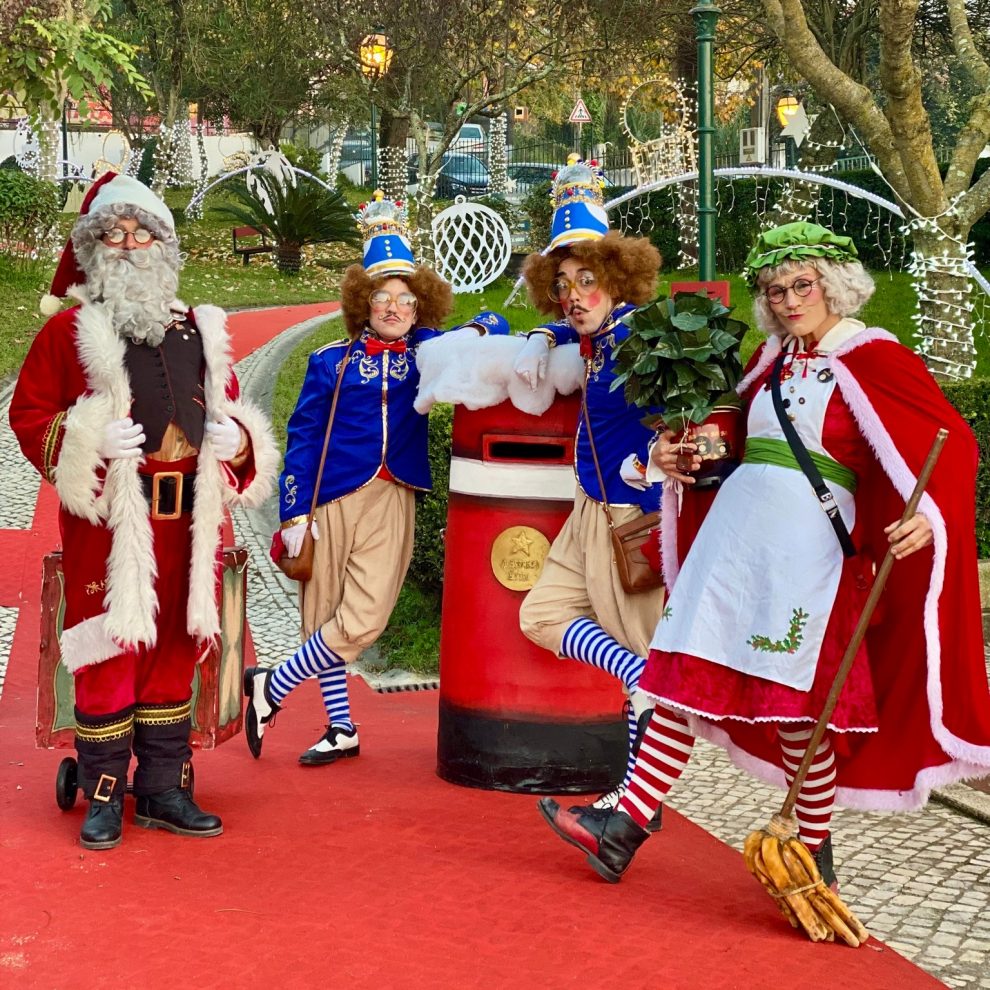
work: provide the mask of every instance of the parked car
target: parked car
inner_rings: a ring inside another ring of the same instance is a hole
[[[480,124],[472,123],[466,123],[461,126],[450,145],[450,150],[459,152],[479,154],[485,151],[487,137],[486,133]]]
[[[434,198],[451,199],[459,195],[471,197],[484,195],[489,191],[490,181],[490,173],[484,162],[476,156],[457,152],[445,152],[443,157],[434,188]],[[418,189],[418,156],[414,155],[408,160],[406,193],[411,196],[415,195]]]

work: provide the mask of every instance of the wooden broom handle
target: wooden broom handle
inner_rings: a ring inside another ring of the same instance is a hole
[[[784,818],[791,818],[798,794],[804,783],[857,652],[863,639],[895,559],[889,546],[886,554],[876,574],[868,597],[835,676],[832,686],[809,742],[801,763],[787,793],[780,814]],[[914,516],[923,493],[927,485],[948,434],[947,429],[939,428],[911,495],[905,506],[900,522],[902,524]]]

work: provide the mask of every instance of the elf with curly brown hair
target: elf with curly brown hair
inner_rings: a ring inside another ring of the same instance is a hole
[[[575,463],[578,488],[573,511],[552,545],[540,578],[521,606],[520,621],[524,635],[555,654],[596,666],[619,679],[628,695],[629,768],[633,763],[638,717],[650,708],[637,683],[663,603],[663,590],[634,594],[624,591],[614,564],[611,535],[603,504],[606,499],[617,527],[659,507],[659,486],[653,489],[644,476],[653,432],[640,422],[649,411],[627,404],[622,389],[612,390],[615,379],[614,348],[629,333],[622,318],[654,296],[661,256],[646,238],[628,237],[609,230],[598,176],[590,165],[573,161],[557,175],[553,192],[555,207],[548,250],[528,257],[522,270],[535,307],[560,319],[531,332],[514,369],[534,390],[545,375],[551,347],[577,341],[585,360],[584,407],[577,429]],[[603,814],[618,802],[630,772],[624,780],[590,806]]]
[[[249,668],[245,673],[247,743],[254,757],[260,756],[263,735],[286,695],[307,677],[318,677],[328,718],[327,732],[299,758],[303,765],[324,765],[359,754],[359,739],[350,712],[345,668],[380,637],[394,607],[412,556],[416,491],[429,490],[428,418],[412,408],[418,385],[417,350],[425,341],[443,335],[437,328],[453,310],[452,288],[434,272],[415,263],[406,234],[405,209],[378,194],[359,214],[365,241],[363,264],[347,268],[342,285],[342,310],[348,337],[313,352],[297,404],[288,424],[288,440],[280,486],[281,529],[274,541],[290,556],[297,557],[302,547],[336,386],[342,378],[312,525],[315,547],[312,577],[299,585],[303,644],[292,657],[273,668]],[[470,335],[507,331],[507,323],[498,314],[482,313],[461,330]]]

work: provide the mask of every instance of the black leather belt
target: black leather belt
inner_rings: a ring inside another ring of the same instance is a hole
[[[140,474],[143,492],[151,510],[151,518],[157,520],[177,519],[183,514],[191,512],[193,508],[195,473],[170,472],[166,471],[156,473],[152,475]]]

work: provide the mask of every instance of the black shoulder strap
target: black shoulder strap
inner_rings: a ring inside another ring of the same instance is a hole
[[[855,556],[857,552],[846,527],[833,494],[825,482],[799,437],[785,410],[781,394],[781,375],[786,352],[782,344],[781,354],[777,358],[771,373],[771,392],[774,408],[786,439],[798,463],[811,485],[834,529],[845,557]]]

